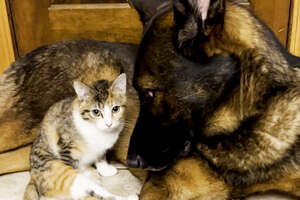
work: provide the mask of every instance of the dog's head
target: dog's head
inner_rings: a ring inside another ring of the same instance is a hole
[[[152,170],[159,170],[163,169],[180,157],[188,155],[192,149],[197,135],[201,130],[195,130],[194,127],[202,127],[197,123],[201,123],[205,115],[214,105],[225,89],[229,87],[230,83],[235,75],[237,63],[229,57],[216,56],[205,64],[194,63],[186,60],[178,63],[174,63],[170,62],[169,68],[174,70],[167,70],[169,75],[161,77],[160,74],[147,74],[147,77],[142,78],[144,82],[139,82],[138,87],[141,104],[140,116],[139,117],[131,139],[128,153],[127,162],[131,167],[137,167]]]
[[[162,170],[179,157],[188,155],[193,146],[194,134],[193,128],[194,124],[193,113],[205,113],[208,109],[221,94],[236,72],[236,67],[237,63],[231,58],[222,56],[216,56],[209,59],[207,57],[197,54],[202,58],[201,62],[194,62],[182,56],[177,52],[174,40],[174,35],[176,35],[176,24],[174,24],[172,12],[163,15],[157,18],[144,37],[135,71],[134,85],[138,92],[141,104],[140,115],[131,138],[127,161],[130,166],[153,170]],[[197,117],[202,117],[197,114]]]

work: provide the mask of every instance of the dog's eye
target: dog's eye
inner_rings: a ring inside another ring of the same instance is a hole
[[[154,98],[155,94],[156,93],[152,90],[148,90],[147,92],[146,90],[146,96],[150,98]]]
[[[153,98],[154,96],[154,92],[152,91],[148,91],[147,96],[148,94],[148,96]]]

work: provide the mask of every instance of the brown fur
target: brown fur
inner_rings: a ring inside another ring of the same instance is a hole
[[[1,174],[6,173],[12,173],[18,171],[24,171],[28,169],[29,163],[29,157],[31,146],[32,145],[28,145],[20,148],[16,150],[0,154],[0,161],[1,159],[0,166],[0,172]]]
[[[151,174],[151,179],[146,182],[144,186],[143,191],[141,195],[141,199],[150,200],[156,199],[173,200],[199,199],[212,200],[219,200],[224,199],[231,193],[231,188],[226,185],[223,181],[218,178],[216,174],[211,170],[207,164],[200,159],[196,157],[192,157],[180,160],[174,165],[164,173]]]
[[[10,121],[1,123],[0,128],[1,134],[2,132],[1,138],[0,136],[2,143],[1,141],[0,148],[4,151],[5,151],[19,147],[25,145],[30,144],[37,134],[36,135],[36,130],[30,130],[30,133],[20,134],[20,132],[25,133],[23,132],[24,128],[24,122],[19,120],[13,120],[15,121]]]

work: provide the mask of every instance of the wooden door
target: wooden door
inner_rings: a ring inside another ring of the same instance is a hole
[[[139,19],[138,13],[130,5],[126,0],[25,0],[7,0],[9,4],[15,36],[17,53],[17,56],[21,56],[41,45],[61,40],[72,39],[86,38],[107,41],[116,41],[130,43],[139,43],[142,32],[142,25]]]
[[[131,7],[127,0],[6,0],[10,8],[12,22],[12,26],[14,30],[15,45],[16,51],[16,56],[21,56],[39,46],[56,41],[67,39],[86,38],[109,41],[116,41],[132,43],[139,43],[142,30],[142,25],[139,20],[137,12]],[[291,0],[250,0],[254,9],[256,14],[271,28],[284,46],[287,46],[289,23],[290,8]]]

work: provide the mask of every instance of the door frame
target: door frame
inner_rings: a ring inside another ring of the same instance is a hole
[[[13,43],[11,31],[9,21],[9,17],[8,15],[6,1],[2,0],[0,2],[0,48],[0,74],[15,60],[14,48]]]
[[[293,0],[291,11],[292,12],[291,15],[290,22],[291,26],[290,30],[290,34],[289,39],[290,37],[289,44],[289,51],[293,54],[299,56],[300,56],[300,0]]]

